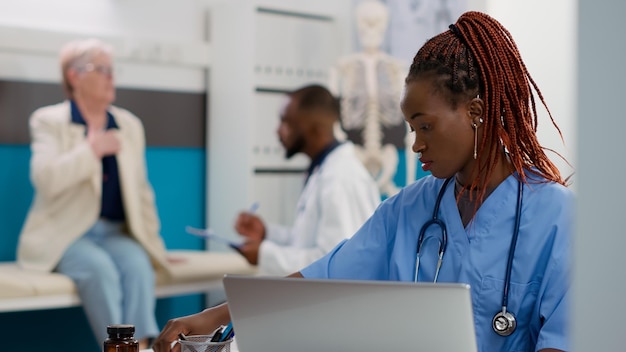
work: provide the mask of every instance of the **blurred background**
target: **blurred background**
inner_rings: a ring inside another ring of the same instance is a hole
[[[63,100],[57,54],[60,46],[71,39],[97,37],[114,46],[117,104],[133,112],[143,121],[146,130],[148,174],[154,187],[167,249],[230,250],[185,234],[184,226],[209,227],[226,236],[234,236],[232,225],[236,213],[258,200],[260,215],[272,222],[290,223],[308,161],[303,157],[286,161],[275,133],[282,92],[307,83],[329,84],[330,71],[339,58],[361,50],[353,13],[359,0],[86,0],[0,0],[0,185],[0,261],[14,261],[18,236],[33,195],[29,177],[28,116],[38,107]],[[618,213],[609,213],[608,220],[591,225],[593,219],[622,208],[624,192],[600,187],[591,170],[599,167],[621,176],[624,149],[616,143],[621,135],[609,136],[626,127],[616,116],[624,115],[618,104],[623,87],[624,72],[623,63],[614,59],[626,53],[618,24],[626,10],[620,1],[560,0],[383,0],[389,10],[389,22],[382,49],[408,67],[414,54],[427,39],[444,30],[465,10],[484,11],[499,20],[513,35],[531,74],[541,89],[563,137],[552,127],[545,110],[540,108],[539,135],[542,143],[567,159],[571,166],[556,154],[549,154],[566,177],[578,169],[571,186],[579,193],[580,227],[613,237],[578,236],[577,250],[586,253],[577,257],[577,276],[601,272],[616,280],[610,280],[611,292],[625,295],[624,274],[609,272],[626,264],[617,251],[608,257],[616,262],[585,261],[601,243],[615,243],[614,234],[620,229]],[[84,345],[92,344],[86,320],[80,308],[0,314],[1,351],[25,350],[8,341],[36,337],[28,351],[51,350],[49,342],[65,332],[69,323],[74,329],[75,339],[84,334]],[[156,307],[160,326],[173,317],[194,313],[221,300],[219,293],[212,297],[201,295],[160,299]],[[578,346],[599,346],[597,341],[587,337],[600,335],[608,348],[613,341],[606,330],[596,333],[594,324],[576,320]],[[414,167],[415,179],[423,176],[417,165],[412,164],[405,148],[399,147],[394,183],[400,187],[412,182],[406,167]],[[587,316],[603,312],[603,307],[586,310],[585,305],[599,292],[575,281],[577,303]],[[617,317],[624,315],[624,302],[620,301]],[[598,89],[614,92],[608,95],[599,93]],[[580,117],[582,110],[593,114]]]

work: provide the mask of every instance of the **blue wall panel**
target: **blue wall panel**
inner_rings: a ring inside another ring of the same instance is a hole
[[[16,253],[18,236],[32,199],[33,191],[29,177],[29,166],[30,150],[28,146],[14,146],[2,145],[0,148],[0,197],[0,261],[14,261],[16,258]]]
[[[205,223],[205,153],[203,149],[195,148],[160,148],[153,147],[147,149],[148,176],[154,188],[157,206],[161,221],[161,233],[168,249],[203,249],[205,244],[203,239],[185,233],[185,226],[204,227]]]
[[[394,183],[400,187],[406,186],[406,170],[407,164],[405,154],[406,156],[406,151],[403,149],[398,149],[398,164],[396,173],[393,179]],[[416,171],[415,175],[417,180],[427,175],[430,175],[430,172],[426,172],[422,170],[419,160],[416,163]]]

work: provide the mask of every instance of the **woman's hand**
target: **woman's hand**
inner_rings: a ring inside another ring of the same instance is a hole
[[[210,335],[215,329],[221,325],[225,325],[230,321],[230,317],[227,304],[223,304],[206,310],[199,313],[179,318],[169,320],[155,341],[152,347],[154,352],[181,352],[181,347],[177,342],[179,338],[179,334],[183,334],[188,336],[195,335]]]

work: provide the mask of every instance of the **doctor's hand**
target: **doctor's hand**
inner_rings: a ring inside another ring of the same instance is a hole
[[[250,239],[233,249],[237,250],[251,265],[258,265],[258,259],[261,242],[256,240]]]
[[[241,212],[238,216],[235,222],[234,229],[240,234],[250,240],[261,242],[265,237],[266,232],[265,230],[265,226],[262,220],[257,216],[248,212]]]

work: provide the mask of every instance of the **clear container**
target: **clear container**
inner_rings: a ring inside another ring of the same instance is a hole
[[[184,340],[179,340],[181,347],[181,352],[230,352],[231,348],[232,338],[228,340],[220,342],[210,342],[213,335],[192,335],[190,336],[186,336]]]

